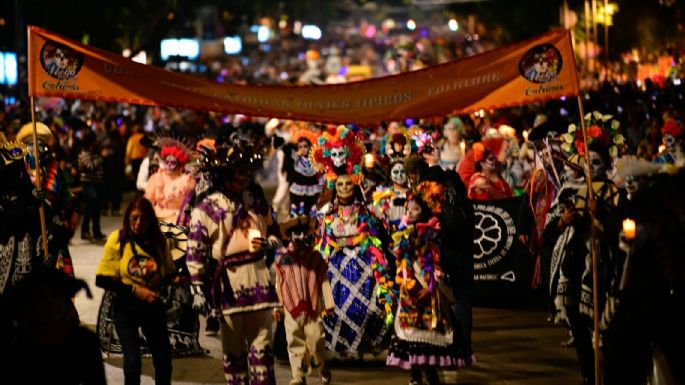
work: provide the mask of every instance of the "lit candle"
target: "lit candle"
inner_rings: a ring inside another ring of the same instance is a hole
[[[248,251],[253,254],[256,250],[252,243],[255,238],[259,238],[262,236],[260,231],[257,229],[249,229],[248,232],[248,243],[249,241],[248,247]]]
[[[528,142],[528,138],[529,134],[528,131],[524,130],[522,133],[523,137],[525,142]]]
[[[367,153],[364,158],[364,166],[369,169],[373,168],[375,163],[375,158],[373,154],[369,153]]]
[[[465,150],[466,146],[465,141],[462,140],[459,145],[461,150],[461,151],[462,156],[465,152]]]
[[[635,238],[636,234],[636,225],[635,221],[629,218],[628,218],[623,221],[623,233],[625,238],[629,240],[631,240]]]

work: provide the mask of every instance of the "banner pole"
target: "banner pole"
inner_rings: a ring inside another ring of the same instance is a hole
[[[31,115],[33,131],[33,152],[35,164],[35,180],[36,190],[40,193],[42,190],[42,175],[39,155],[40,157],[35,112],[35,98],[31,95],[30,100]],[[44,255],[44,259],[47,260],[49,255],[46,224],[44,207],[42,199],[40,199],[39,210],[39,214]]]
[[[591,247],[593,280],[593,306],[594,336],[593,340],[594,344],[594,363],[595,385],[601,385],[600,339],[599,328],[600,321],[599,319],[598,296],[598,268],[597,245],[597,238],[594,214],[592,210],[588,210],[590,215],[591,229]],[[592,176],[590,166],[590,160],[589,151],[587,143],[587,129],[585,121],[585,114],[583,106],[581,92],[577,97],[580,117],[583,140],[585,148],[585,163],[586,181],[588,185],[588,201],[594,200],[594,194]]]

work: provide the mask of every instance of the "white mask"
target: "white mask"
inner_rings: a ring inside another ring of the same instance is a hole
[[[169,155],[164,160],[163,164],[163,168],[169,171],[173,171],[177,169],[179,164],[177,159],[173,156]]]
[[[675,149],[676,143],[676,139],[673,135],[666,133],[663,137],[662,141],[669,151],[673,151]]]
[[[405,185],[407,181],[407,176],[404,167],[405,166],[401,163],[396,163],[391,169],[390,177],[393,183],[397,185]]]
[[[336,147],[331,150],[331,158],[335,167],[341,167],[345,165],[347,158],[347,154],[345,148],[341,147]]]

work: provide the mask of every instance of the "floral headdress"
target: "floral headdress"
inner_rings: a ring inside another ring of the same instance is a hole
[[[362,164],[365,153],[365,148],[363,142],[357,133],[343,125],[335,127],[331,126],[318,137],[317,141],[313,146],[310,156],[311,163],[318,171],[324,174],[328,188],[333,189],[335,184],[335,180],[341,175],[349,175],[354,183],[358,185],[362,182],[363,178]]]
[[[427,205],[433,215],[439,215],[442,211],[444,200],[444,186],[439,183],[432,181],[424,181],[418,185],[414,192],[414,196],[419,199]]]
[[[625,139],[620,133],[620,124],[618,120],[613,119],[613,115],[602,115],[599,111],[594,111],[585,115],[584,119],[587,127],[587,146],[598,145],[608,148],[609,154],[615,159],[618,155],[618,146],[624,145]],[[586,151],[582,130],[574,124],[568,125],[568,132],[562,135],[562,149],[566,152],[572,155],[584,156]]]
[[[417,129],[411,129],[411,138],[417,153],[421,154],[429,148],[431,148],[437,144],[438,138],[437,133],[421,128]]]
[[[154,146],[160,149],[162,158],[166,158],[166,156],[171,155],[175,157],[179,163],[184,165],[195,155],[193,150],[194,148],[193,144],[186,138],[181,138],[171,135],[159,134],[154,139]]]
[[[381,141],[381,155],[385,156],[393,160],[400,160],[409,156],[412,152],[412,141],[408,132],[404,128],[395,129],[395,132],[386,134]],[[395,151],[395,144],[399,144],[403,147],[400,152]]]

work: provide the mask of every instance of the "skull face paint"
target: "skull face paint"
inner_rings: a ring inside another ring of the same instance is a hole
[[[662,140],[664,145],[665,145],[669,152],[670,152],[674,151],[676,146],[677,142],[676,138],[672,135],[667,133],[663,136]]]
[[[338,200],[343,204],[350,204],[354,196],[354,190],[355,186],[350,176],[348,175],[342,175],[337,178],[335,183],[335,187]]]
[[[606,178],[607,166],[602,158],[598,153],[594,151],[589,151],[590,163],[590,170],[593,180],[597,180]]]
[[[402,186],[406,185],[407,181],[407,176],[404,167],[403,163],[399,162],[394,164],[391,169],[390,176],[392,182],[396,185]]]
[[[178,168],[179,164],[177,159],[173,156],[169,155],[164,160],[163,164],[163,168],[168,171],[174,171]]]
[[[628,194],[633,195],[639,191],[642,187],[644,183],[644,181],[642,177],[638,176],[626,176],[625,179],[624,183],[626,191]]]
[[[347,153],[345,148],[341,147],[336,147],[331,150],[331,158],[335,167],[340,167],[344,166],[347,160]]]

